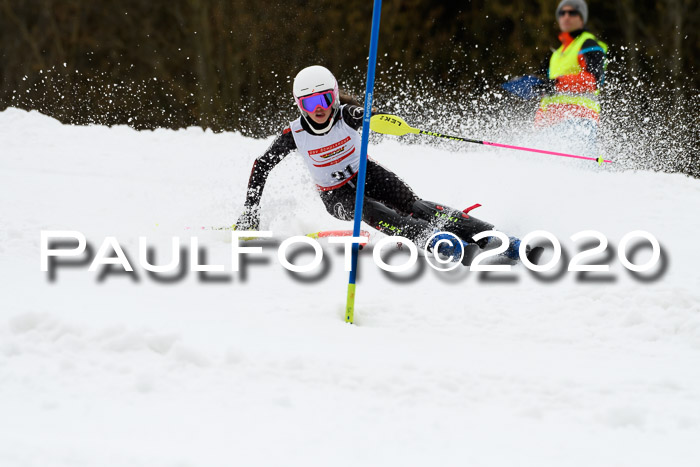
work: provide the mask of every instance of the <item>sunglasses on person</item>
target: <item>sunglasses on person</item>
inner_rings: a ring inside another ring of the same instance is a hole
[[[563,17],[567,15],[572,16],[580,16],[581,14],[579,11],[575,10],[560,10],[558,14],[559,17]]]
[[[313,94],[299,98],[302,107],[306,112],[313,113],[319,106],[324,110],[329,108],[333,105],[334,101],[334,91],[323,91],[318,93]]]

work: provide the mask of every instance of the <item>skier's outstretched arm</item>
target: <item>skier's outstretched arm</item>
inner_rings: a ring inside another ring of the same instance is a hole
[[[255,160],[250,175],[243,212],[239,217],[235,225],[236,230],[257,230],[259,226],[259,205],[267,178],[269,174],[275,166],[291,152],[296,149],[296,145],[292,136],[290,128],[287,128],[271,145],[265,152]]]

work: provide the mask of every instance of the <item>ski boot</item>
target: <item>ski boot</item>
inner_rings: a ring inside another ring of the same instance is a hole
[[[455,235],[444,233],[440,233],[433,237],[428,248],[432,252],[436,244],[440,243],[438,246],[438,253],[446,257],[450,258],[452,262],[460,261],[461,256],[463,264],[467,255],[464,254],[469,244],[455,237]]]
[[[429,201],[425,200],[416,200],[412,206],[412,214],[415,218],[427,220],[434,228],[444,231],[454,233],[460,238],[470,240],[475,235],[486,230],[492,230],[494,226],[469,215],[468,212],[480,205],[475,205],[463,211],[452,208]]]
[[[520,257],[519,250],[521,242],[517,237],[509,236],[509,245],[505,252],[498,255],[514,264],[521,259]],[[537,265],[545,249],[541,247],[536,247],[532,248],[528,245],[526,248],[526,256],[533,264]],[[489,237],[485,237],[476,242],[476,245],[483,250],[496,237],[490,236]]]
[[[520,260],[519,250],[521,242],[518,238],[509,235],[509,240],[510,242],[508,248],[502,255],[514,261]],[[536,247],[532,248],[528,245],[526,248],[526,256],[529,261],[534,264],[537,265],[545,249],[541,247]]]

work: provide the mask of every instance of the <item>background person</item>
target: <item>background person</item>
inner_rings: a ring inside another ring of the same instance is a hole
[[[561,32],[558,37],[561,43],[560,47],[547,58],[539,71],[544,80],[533,76],[521,77],[504,84],[505,89],[523,98],[541,98],[539,107],[535,115],[535,128],[550,130],[554,135],[573,143],[579,151],[591,156],[597,155],[597,130],[601,110],[598,96],[604,80],[608,46],[584,28],[588,19],[588,8],[585,0],[562,0],[556,10],[556,17]]]

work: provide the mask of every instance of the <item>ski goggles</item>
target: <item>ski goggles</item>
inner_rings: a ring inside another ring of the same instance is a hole
[[[323,109],[328,109],[333,105],[334,101],[334,91],[330,90],[328,91],[324,91],[299,98],[300,105],[306,112],[313,113],[319,105]]]
[[[559,10],[558,13],[558,17],[563,17],[567,15],[573,17],[577,16],[581,16],[581,13],[577,10]]]

